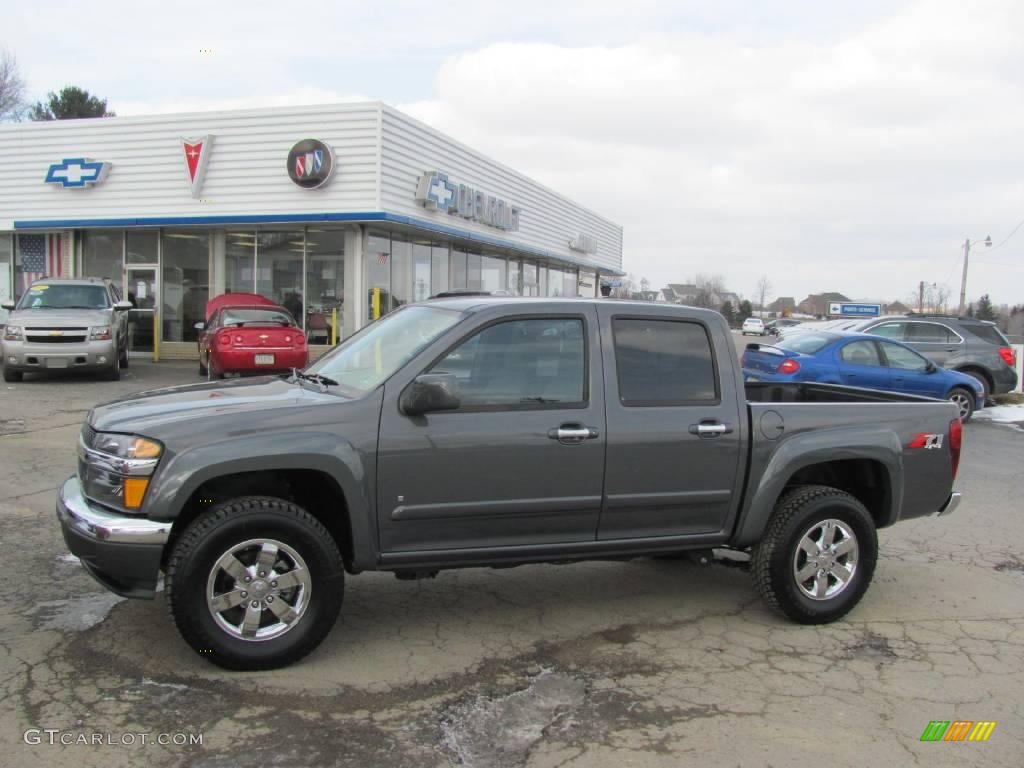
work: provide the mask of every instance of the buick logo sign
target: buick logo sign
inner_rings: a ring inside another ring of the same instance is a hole
[[[334,169],[334,159],[332,149],[326,144],[316,139],[305,139],[295,144],[289,153],[287,161],[287,168],[289,176],[294,183],[306,189],[313,189],[318,188],[326,184],[330,178]]]

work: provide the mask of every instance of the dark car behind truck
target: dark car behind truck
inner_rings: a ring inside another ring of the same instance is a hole
[[[749,555],[755,584],[766,600],[796,622],[821,623],[842,617],[860,600],[871,580],[877,555],[876,530],[904,519],[953,511],[960,497],[951,491],[960,451],[960,423],[953,403],[839,386],[796,384],[744,385],[728,328],[718,313],[671,305],[608,301],[461,297],[410,305],[367,327],[299,375],[154,390],[94,408],[81,432],[78,471],[61,489],[57,507],[68,546],[99,581],[121,595],[152,597],[161,570],[172,615],[186,641],[203,657],[228,668],[257,669],[286,665],[314,649],[332,627],[341,605],[345,574],[382,569],[410,579],[450,568],[660,555],[725,548]]]

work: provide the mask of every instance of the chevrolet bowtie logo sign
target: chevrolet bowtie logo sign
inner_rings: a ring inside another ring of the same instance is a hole
[[[109,172],[112,164],[108,162],[95,161],[85,158],[68,158],[49,166],[45,179],[46,183],[58,184],[64,188],[81,188],[101,182]]]

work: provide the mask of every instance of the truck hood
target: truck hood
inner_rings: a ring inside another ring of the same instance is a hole
[[[307,406],[322,402],[336,403],[347,399],[339,394],[319,391],[318,385],[307,382],[292,382],[280,377],[261,377],[256,379],[244,379],[228,382],[215,382],[158,389],[135,394],[97,406],[89,413],[88,422],[95,430],[129,433],[145,434],[166,424],[250,412],[265,412],[269,409],[277,409]]]
[[[7,324],[25,327],[81,327],[107,325],[112,323],[112,310],[64,309],[29,309],[11,312],[6,321]]]

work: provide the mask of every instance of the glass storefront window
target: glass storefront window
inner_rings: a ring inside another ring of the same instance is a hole
[[[303,322],[305,303],[303,293],[303,229],[279,231],[260,231],[257,236],[257,276],[256,293],[265,297],[286,308],[301,326]]]
[[[537,291],[536,296],[544,297],[549,295],[548,290],[548,268],[540,265],[538,268]]]
[[[411,268],[411,258],[412,246],[404,236],[392,233],[391,242],[391,311],[412,301],[413,291]]]
[[[388,233],[371,231],[367,237],[364,259],[364,281],[367,292],[367,320],[374,320],[386,314],[390,308],[390,293],[391,241]]]
[[[515,296],[522,295],[522,288],[520,282],[520,273],[521,269],[519,260],[510,260],[508,264],[507,286],[506,290],[511,294]]]
[[[592,271],[588,271],[580,270],[578,278],[578,295],[584,297],[594,297],[598,294],[596,288],[597,282],[596,272]]]
[[[129,230],[126,234],[126,251],[125,258],[127,264],[158,264],[158,250],[159,232],[141,230],[137,231]]]
[[[532,297],[540,296],[539,289],[538,267],[535,263],[527,262],[523,262],[522,267],[522,295]]]
[[[336,338],[340,341],[344,335],[342,326],[344,294],[344,246],[345,234],[343,230],[326,230],[308,229],[306,235],[306,266],[305,327],[310,344],[330,344],[332,325],[336,316],[339,326]]]
[[[467,253],[466,288],[470,290],[477,291],[482,290],[482,255],[478,253]]]
[[[13,235],[4,234],[0,233],[0,301],[12,300],[14,296],[12,281],[13,281]],[[0,308],[0,321],[4,321],[9,311]]]
[[[429,240],[418,240],[412,242],[412,296],[414,301],[422,301],[430,297],[432,273],[431,262],[431,244]]]
[[[205,322],[205,306],[209,296],[209,282],[210,236],[207,232],[186,230],[180,231],[164,231],[162,238],[163,265],[161,286],[162,300],[162,340],[175,342],[196,341],[198,332],[194,328],[195,322]]]
[[[449,290],[462,290],[467,288],[467,253],[461,249],[454,248],[451,253],[451,276]]]
[[[546,295],[553,297],[573,297],[577,296],[577,278],[575,270],[566,270],[553,267],[547,269],[548,274],[547,283],[547,291]]]
[[[488,256],[483,256],[481,263],[481,290],[489,292],[493,292],[501,290],[507,290],[507,277],[506,273],[507,267],[506,262],[503,258],[499,258]]]
[[[255,289],[255,275],[254,271],[256,238],[255,232],[251,231],[226,233],[225,250],[225,292],[235,292],[252,293]]]
[[[449,248],[447,244],[434,243],[431,247],[431,273],[430,296],[447,291],[449,287]]]
[[[123,280],[123,230],[84,230],[82,234],[82,277],[108,278],[120,288]]]

